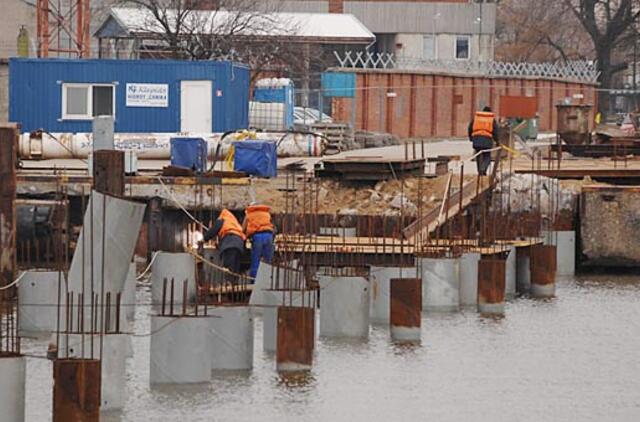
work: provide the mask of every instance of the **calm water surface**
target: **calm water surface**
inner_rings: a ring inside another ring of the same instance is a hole
[[[591,420],[640,421],[640,277],[616,276],[587,276],[559,281],[556,299],[549,301],[517,300],[508,304],[505,319],[487,319],[469,311],[447,315],[427,315],[423,316],[422,345],[413,347],[393,345],[386,329],[374,327],[368,342],[320,341],[317,347],[313,371],[305,378],[283,379],[275,372],[273,356],[262,353],[262,320],[256,319],[254,370],[250,373],[218,376],[209,384],[177,388],[150,389],[148,382],[149,337],[137,337],[133,339],[135,354],[128,362],[127,405],[121,414],[102,417],[107,421],[420,421],[558,421]],[[52,371],[49,360],[28,359],[27,394],[27,421],[46,421],[51,419]],[[149,332],[148,307],[138,307],[135,331],[140,334]],[[43,355],[47,343],[24,340],[25,353]],[[149,302],[149,291],[138,288],[138,302]]]

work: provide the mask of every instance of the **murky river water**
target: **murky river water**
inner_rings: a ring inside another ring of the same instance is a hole
[[[640,278],[621,276],[589,276],[559,282],[558,297],[551,301],[516,300],[508,305],[506,317],[498,320],[483,318],[471,311],[448,315],[424,315],[422,346],[400,347],[390,342],[387,328],[373,328],[368,342],[320,341],[317,347],[313,372],[304,379],[283,380],[275,373],[273,356],[262,353],[262,323],[259,317],[256,321],[254,368],[250,374],[233,374],[217,377],[210,384],[180,388],[149,389],[149,337],[134,337],[135,356],[128,363],[127,403],[123,413],[102,419],[109,421],[387,421],[560,421],[565,420],[640,421]],[[52,371],[49,360],[28,359],[27,398],[27,421],[46,421],[51,419]],[[148,308],[138,307],[135,330],[139,333],[149,332]],[[27,353],[43,354],[46,343],[26,340],[23,347]],[[138,290],[138,301],[149,301],[149,292]]]

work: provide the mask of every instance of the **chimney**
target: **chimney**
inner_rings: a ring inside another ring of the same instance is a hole
[[[343,0],[329,0],[329,13],[344,13],[344,7]]]

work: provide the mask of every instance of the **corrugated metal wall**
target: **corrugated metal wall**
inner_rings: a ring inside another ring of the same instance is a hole
[[[249,71],[247,67],[226,62],[202,61],[138,60],[74,60],[52,59],[11,59],[9,69],[9,120],[22,124],[23,131],[42,129],[52,132],[91,132],[91,122],[79,120],[62,120],[62,83],[116,83],[115,111],[116,115],[115,130],[119,132],[180,132],[180,82],[184,80],[212,80],[213,131],[218,132],[246,128],[248,123]],[[126,107],[126,83],[148,83],[169,84],[169,106],[162,108],[139,107]]]
[[[591,118],[593,122],[593,110],[597,109],[597,85],[546,79],[520,78],[495,78],[425,73],[417,73],[382,70],[356,71],[355,99],[333,97],[332,102],[332,116],[336,121],[351,122],[354,118],[351,108],[355,105],[355,129],[393,133],[402,138],[421,137],[425,138],[446,137],[466,137],[468,124],[477,109],[489,104],[495,111],[499,110],[501,95],[537,97],[541,131],[556,131],[557,116],[556,105],[568,97],[572,97],[575,104],[594,104]]]

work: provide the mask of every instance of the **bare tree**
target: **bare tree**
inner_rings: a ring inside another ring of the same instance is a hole
[[[290,36],[296,32],[299,22],[283,21],[277,14],[279,7],[279,1],[241,0],[126,0],[124,4],[128,6],[134,6],[142,12],[136,30],[145,45],[157,46],[162,56],[178,59],[205,60],[210,59],[230,59],[248,64],[253,70],[252,78],[257,78],[265,70],[299,67],[301,46],[293,43]]]
[[[503,0],[498,9],[496,37],[497,41],[496,54],[500,60],[509,61],[551,62],[556,61],[582,60],[593,56],[593,49],[588,35],[579,22],[568,9],[564,3],[556,0],[538,0],[534,2],[527,0]]]
[[[601,87],[606,89],[611,88],[614,75],[627,68],[627,62],[616,60],[619,47],[633,34],[635,26],[640,19],[640,1],[636,0],[564,0],[564,4],[570,9],[589,35],[593,43],[600,77]],[[609,93],[605,89],[599,97],[599,109],[604,115],[609,109]]]

